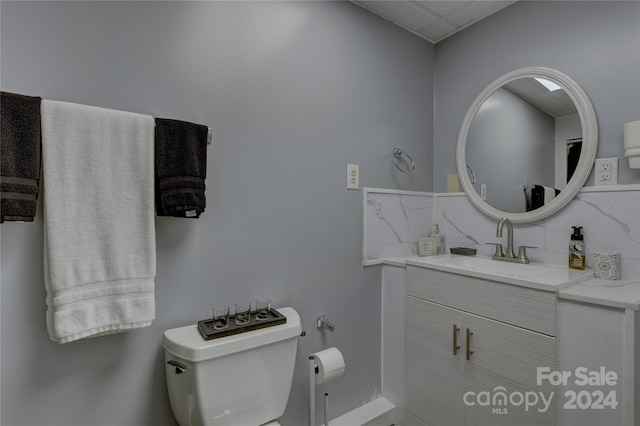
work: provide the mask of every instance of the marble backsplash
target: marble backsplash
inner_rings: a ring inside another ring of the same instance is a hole
[[[438,223],[441,233],[446,235],[447,249],[457,246],[476,248],[479,254],[490,256],[493,248],[486,243],[505,241],[506,235],[501,240],[496,235],[497,221],[486,216],[476,209],[462,193],[442,194],[366,189],[364,195],[363,261],[365,265],[378,263],[382,258],[406,256],[417,254],[417,239],[426,236],[430,233],[432,223]],[[598,251],[615,251],[621,254],[623,279],[640,279],[640,191],[635,187],[631,190],[608,190],[602,191],[586,188],[566,207],[551,217],[531,224],[514,224],[514,246],[524,245],[538,247],[527,251],[531,261],[566,265],[571,226],[582,226],[586,246],[588,267],[593,266],[593,252]]]
[[[363,211],[363,264],[366,265],[378,263],[383,258],[417,255],[417,239],[431,233],[433,195],[429,193],[372,189],[365,188],[363,195],[364,202]]]

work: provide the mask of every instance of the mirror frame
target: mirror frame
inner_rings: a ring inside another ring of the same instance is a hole
[[[527,67],[510,72],[497,79],[484,89],[471,105],[463,120],[458,137],[456,155],[456,162],[459,178],[465,193],[472,203],[483,213],[495,219],[508,218],[514,223],[531,223],[553,215],[569,203],[582,188],[590,175],[596,156],[598,141],[598,131],[596,115],[592,105],[586,93],[574,80],[559,71],[544,67]],[[523,213],[512,213],[501,211],[493,207],[480,197],[473,186],[467,172],[465,151],[467,143],[467,138],[472,121],[483,104],[496,90],[513,81],[518,79],[535,77],[544,78],[555,82],[562,87],[575,104],[579,115],[582,129],[582,146],[580,158],[573,176],[559,195],[546,205],[532,211]]]

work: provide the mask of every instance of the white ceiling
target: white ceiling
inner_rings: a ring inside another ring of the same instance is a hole
[[[350,0],[355,4],[364,8],[429,41],[434,44],[467,27],[514,3],[519,0],[446,0],[442,1],[428,0]],[[575,105],[563,89],[552,93],[533,79],[519,79],[504,87],[552,116],[556,117],[576,113]]]
[[[437,43],[456,32],[477,22],[513,3],[518,0],[501,0],[497,1],[483,0],[472,0],[468,1],[456,0],[437,1],[425,0],[416,1],[402,0],[350,0],[354,3],[433,43]]]
[[[521,97],[553,117],[558,117],[577,113],[576,106],[565,90],[550,91],[541,84],[532,78],[522,78],[513,81],[503,87],[508,90]]]

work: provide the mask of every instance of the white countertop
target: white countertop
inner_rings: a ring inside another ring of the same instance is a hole
[[[640,310],[640,280],[605,280],[593,278],[593,270],[589,269],[582,271],[574,270],[562,265],[540,264],[513,264],[495,261],[497,271],[490,272],[477,266],[490,258],[482,256],[449,255],[445,255],[421,257],[415,256],[399,257],[380,259],[380,264],[401,267],[410,265],[481,278],[542,290],[556,292],[559,298],[618,308]],[[451,258],[462,258],[452,263]],[[470,259],[465,262],[464,257]]]
[[[497,261],[485,256],[468,256],[447,254],[443,255],[412,258],[406,260],[406,264],[421,267],[501,282],[534,289],[555,292],[578,282],[587,280],[594,275],[592,270],[574,270],[562,265],[544,264],[538,263],[522,264]]]
[[[379,265],[380,264],[382,264],[391,266],[406,267],[408,259],[409,260],[413,259],[417,259],[420,258],[416,255],[412,256],[398,257],[386,258],[380,259]]]
[[[579,301],[625,309],[639,310],[640,306],[640,280],[636,281],[632,280],[605,280],[593,278],[588,280],[564,289],[557,294],[559,298]]]

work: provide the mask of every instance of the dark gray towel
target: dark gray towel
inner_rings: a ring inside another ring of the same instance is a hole
[[[33,221],[36,213],[37,198],[39,189],[41,154],[41,114],[40,110],[41,98],[5,92],[0,92],[0,223],[4,221]]]
[[[156,118],[155,138],[156,212],[158,216],[169,216],[198,218],[205,209],[206,204],[205,191],[207,144],[208,127],[178,120]]]
[[[531,207],[526,211],[531,211],[541,207],[545,205],[545,187],[540,185],[534,185],[531,191]],[[559,195],[560,191],[556,189],[552,189],[555,196]]]

